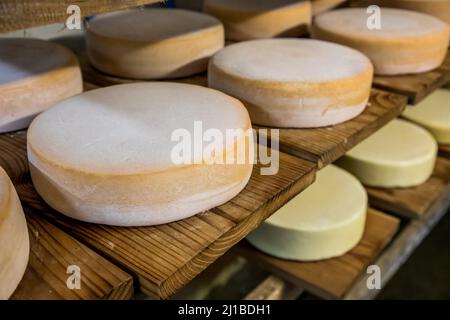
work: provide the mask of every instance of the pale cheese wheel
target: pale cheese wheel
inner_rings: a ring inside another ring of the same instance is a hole
[[[312,261],[341,256],[354,247],[360,240],[364,231],[367,209],[367,195],[365,190],[357,179],[347,172],[335,166],[331,165],[318,172],[316,180],[313,184],[282,207],[269,218],[257,229],[247,236],[248,241],[253,245],[264,252],[282,259],[305,261]]]
[[[332,9],[346,2],[348,0],[311,0],[312,11],[313,15],[316,15],[321,13]]]
[[[216,17],[223,22],[225,29],[226,39],[233,41],[241,41],[265,38],[282,37],[296,37],[306,33],[311,20],[311,6],[309,1],[288,0],[204,0],[204,11]]]
[[[73,53],[64,47],[54,43],[42,40],[22,38],[6,38],[0,40],[0,132],[12,131],[26,128],[34,117],[57,102],[75,94],[82,92],[82,81],[81,72],[76,58]]]
[[[353,49],[327,42],[308,39],[269,39],[248,41],[231,45],[221,50],[211,59],[208,70],[208,83],[210,87],[218,89],[241,100],[248,108],[252,121],[257,124],[278,127],[321,127],[346,121],[360,114],[366,106],[370,93],[373,68],[368,58]]]
[[[113,86],[87,92],[64,101],[36,118],[28,130],[28,156],[33,183],[37,191],[51,207],[73,218],[89,222],[123,226],[136,226],[162,224],[188,217],[226,202],[239,193],[248,182],[252,169],[252,163],[246,151],[251,150],[252,137],[250,120],[246,108],[237,100],[213,89],[188,84],[149,82]],[[237,130],[235,139],[220,139],[229,131]],[[232,160],[219,163],[225,153]]]
[[[402,187],[410,187],[422,184],[430,177],[433,171],[437,153],[437,144],[433,137],[427,131],[416,125],[404,120],[395,119],[349,151],[345,156],[338,160],[337,164],[352,173],[364,184],[369,186],[389,188]]]
[[[15,189],[5,171],[0,166],[0,300],[4,300],[9,298],[17,287],[22,278],[27,266],[29,257],[29,238],[27,226],[23,210]]]
[[[179,9],[154,9],[130,10],[122,12],[110,13],[98,16],[89,22],[86,35],[87,51],[89,59],[93,66],[106,73],[127,78],[144,79],[156,79],[173,78],[189,76],[206,70],[208,58],[224,46],[224,32],[223,25],[215,18],[203,13]]]
[[[315,17],[314,23],[312,27],[312,36],[318,39],[330,41],[353,47],[368,56],[374,65],[376,74],[383,75],[414,74],[432,70],[441,65],[447,53],[450,35],[450,27],[435,17],[413,11],[385,8],[380,9],[380,29],[375,25],[369,29],[368,25],[376,19],[375,15],[370,16],[364,8],[346,8],[323,13]]]
[[[450,144],[450,90],[440,89],[431,94],[416,106],[408,106],[402,116],[408,120],[412,121],[428,130],[434,137],[439,144]]]

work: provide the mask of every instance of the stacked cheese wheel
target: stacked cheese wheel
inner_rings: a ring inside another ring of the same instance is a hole
[[[403,120],[394,120],[353,148],[342,158],[338,160],[338,164],[353,174],[363,183],[370,186],[390,188],[399,187],[412,187],[423,183],[431,176],[435,163],[437,152],[437,146],[436,142],[430,134],[425,130],[418,126]]]
[[[27,266],[29,254],[29,238],[26,221],[24,215],[17,193],[5,171],[0,166],[0,300],[8,299],[12,294],[21,280]]]
[[[371,17],[367,14],[366,9],[358,8],[348,8],[328,12],[318,15],[315,19],[312,29],[312,34],[314,38],[335,42],[355,48],[368,56],[373,62],[376,74],[385,75],[408,74],[426,72],[439,66],[443,61],[447,52],[450,35],[450,27],[440,20],[432,16],[412,11],[387,8],[382,8],[378,23],[376,14]]]
[[[255,246],[265,252],[280,258],[304,261],[310,261],[324,259],[342,255],[354,247],[360,240],[364,230],[367,206],[367,195],[365,190],[357,179],[345,171],[334,166],[330,165],[317,173],[317,179],[313,184],[276,212],[257,229],[248,235],[247,239]]]
[[[204,11],[215,16],[224,23],[226,34],[226,39],[234,41],[239,41],[263,38],[282,37],[292,37],[299,36],[307,32],[311,19],[311,6],[309,1],[287,0],[205,0],[204,5]]]
[[[334,8],[346,2],[346,0],[311,0],[312,10],[313,15],[316,15]]]
[[[403,117],[427,129],[434,137],[439,144],[450,145],[450,90],[441,89],[436,91],[421,102],[415,106],[409,106],[403,113]]]
[[[57,102],[82,91],[82,79],[77,60],[69,50],[57,44],[41,40],[31,39],[0,39],[0,132],[12,131],[26,128],[34,117]]]
[[[102,15],[95,18],[88,24],[86,37],[87,43],[87,51],[90,62],[101,71],[117,76],[140,79],[158,79],[182,77],[205,71],[209,57],[224,46],[224,32],[222,24],[215,18],[201,13],[178,9],[169,10],[165,9],[147,9],[145,10],[133,10]]]
[[[210,87],[218,89],[241,100],[248,108],[252,121],[257,124],[278,127],[319,127],[343,122],[360,114],[366,106],[370,93],[373,69],[371,63],[365,56],[353,49],[331,43],[307,39],[270,39],[249,41],[231,45],[220,51],[211,59],[208,70],[208,83]]]
[[[90,222],[113,225],[132,226],[162,224],[188,217],[221,204],[231,199],[245,187],[252,170],[252,162],[249,155],[253,138],[249,116],[243,105],[237,100],[215,90],[186,84],[149,82],[114,86],[91,91],[66,100],[36,118],[28,130],[28,154],[32,179],[37,191],[50,206],[73,218]],[[230,131],[232,139],[228,138]]]

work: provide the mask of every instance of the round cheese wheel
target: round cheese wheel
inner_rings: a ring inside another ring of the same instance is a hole
[[[341,256],[355,246],[360,240],[363,234],[367,209],[367,195],[365,190],[357,179],[347,172],[331,164],[317,173],[316,181],[309,187],[277,211],[258,228],[247,236],[248,241],[259,249],[278,258],[303,261],[312,261]]]
[[[239,101],[215,90],[186,84],[150,82],[118,85],[90,91],[64,101],[36,118],[30,126],[28,133],[28,155],[32,180],[37,191],[50,206],[71,217],[88,222],[124,226],[135,226],[161,224],[185,218],[228,201],[242,190],[248,181],[252,170],[252,163],[248,158],[246,147],[252,143],[251,125],[247,111]],[[224,138],[229,131],[236,139]],[[231,159],[220,163],[225,155]]]
[[[346,0],[311,0],[312,11],[313,15],[316,15],[334,8],[346,2]]]
[[[82,92],[82,79],[80,69],[76,58],[72,52],[60,45],[42,40],[22,38],[6,38],[0,40],[0,133],[26,128],[34,117],[57,102],[75,94]]]
[[[368,138],[346,153],[346,155],[337,162],[340,166],[352,173],[364,184],[370,186],[390,188],[399,187],[412,187],[423,183],[431,176],[435,163],[437,152],[437,143],[427,131],[418,126],[406,121],[395,119]]]
[[[368,22],[372,22],[371,17],[364,8],[348,8],[327,12],[316,16],[312,29],[312,36],[315,38],[335,42],[355,48],[368,56],[373,62],[375,69],[375,74],[384,75],[409,74],[425,72],[438,67],[443,61],[447,52],[450,35],[450,27],[435,17],[413,11],[385,8],[380,11],[380,29],[368,28]]]
[[[204,5],[204,11],[215,16],[222,21],[225,27],[226,39],[233,41],[240,41],[264,38],[283,37],[296,37],[306,33],[311,20],[311,6],[309,1],[286,0],[205,0]]]
[[[369,0],[367,4],[373,4],[381,6],[397,8],[410,10],[422,12],[436,17],[449,24],[450,24],[450,0]]]
[[[29,252],[29,238],[27,226],[23,210],[16,192],[9,178],[4,170],[0,166],[0,261],[0,300],[4,300],[9,298],[17,287],[22,278],[28,264]]]
[[[224,46],[224,30],[222,24],[216,18],[202,13],[179,9],[147,9],[143,10],[131,10],[122,12],[105,14],[97,17],[89,22],[86,35],[88,57],[93,66],[106,73],[127,78],[146,79],[159,79],[189,76],[206,70],[209,57]]]
[[[219,52],[211,59],[208,70],[208,83],[210,87],[218,89],[243,101],[249,111],[252,121],[257,124],[278,127],[319,127],[343,122],[360,114],[366,106],[370,93],[373,68],[368,58],[353,49],[331,43],[308,39],[270,39],[266,40],[254,40],[230,45]]]
[[[450,90],[441,89],[436,91],[417,105],[407,107],[402,116],[408,120],[412,121],[425,128],[431,133],[439,144],[450,144]]]

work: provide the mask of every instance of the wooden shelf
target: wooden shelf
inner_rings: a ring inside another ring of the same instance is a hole
[[[88,1],[74,0],[63,0],[59,1],[49,0],[4,0],[0,2],[0,32],[7,32],[54,23],[62,23],[66,21],[69,16],[67,9],[69,5],[79,5],[82,17],[95,15],[108,12],[122,10],[133,7],[141,6],[147,4],[161,2],[161,0],[92,0]]]
[[[76,300],[81,299],[85,300],[100,299],[130,299],[133,294],[133,286],[132,277],[85,246],[51,224],[30,209],[25,207],[26,216],[30,239],[30,252],[29,263],[23,278],[11,299],[20,300]],[[81,272],[81,288],[72,290],[68,288],[66,282],[70,274],[66,274],[68,265],[75,265],[79,267]]]
[[[341,299],[351,289],[353,284],[365,273],[368,265],[376,260],[377,257],[385,246],[389,243],[399,227],[399,220],[393,217],[370,208],[368,212],[365,232],[362,239],[358,245],[346,254],[340,257],[314,262],[300,262],[276,258],[266,254],[256,249],[246,241],[241,242],[235,249],[238,254],[253,261],[258,265],[268,269],[268,270],[307,291],[326,299]]]
[[[450,145],[440,145],[439,148],[439,154],[443,157],[450,158]]]
[[[450,195],[450,159],[438,158],[435,167],[433,174],[425,183],[416,187],[408,188],[396,188],[388,189],[367,187],[369,199],[371,205],[382,210],[389,211],[406,218],[419,219],[425,219],[433,206],[439,205],[447,202]]]
[[[255,165],[253,174],[247,187],[235,198],[221,206],[187,219],[165,225],[150,227],[126,228],[85,223],[71,219],[49,208],[36,193],[29,178],[26,155],[26,133],[23,131],[15,134],[5,134],[0,136],[0,164],[9,173],[23,203],[26,208],[47,219],[54,224],[136,276],[139,288],[145,293],[155,298],[167,298],[185,285],[194,277],[243,238],[269,216],[293,197],[312,183],[315,178],[316,164],[279,152],[279,173],[271,176],[261,176],[259,170],[261,165]]]

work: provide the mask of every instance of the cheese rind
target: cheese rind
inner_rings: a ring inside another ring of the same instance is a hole
[[[346,2],[346,0],[311,0],[311,3],[313,15],[316,15],[321,13],[332,9]]]
[[[57,44],[42,40],[22,38],[6,38],[0,40],[0,133],[22,129],[26,128],[34,117],[54,104],[68,97],[82,92],[82,81],[81,72],[76,58],[72,52]]]
[[[337,164],[352,173],[364,184],[369,186],[389,188],[402,187],[410,187],[422,184],[430,177],[433,171],[437,153],[437,144],[433,137],[425,130],[418,126],[407,121],[396,119],[391,122],[353,148],[343,157],[337,161]]]
[[[368,28],[368,14],[364,8],[347,8],[327,12],[316,16],[312,29],[313,38],[339,43],[356,49],[368,56],[374,65],[376,74],[383,75],[411,74],[429,71],[441,65],[446,55],[450,37],[450,27],[435,17],[412,11],[387,8],[382,8],[380,15],[380,28]]]
[[[265,38],[282,37],[296,37],[306,33],[311,20],[311,6],[309,1],[287,0],[248,0],[244,1],[238,0],[204,0],[204,11],[216,17],[221,20],[225,27],[226,39],[233,41],[241,41]]]
[[[364,230],[367,207],[367,195],[365,190],[357,179],[347,172],[335,166],[331,165],[318,172],[316,181],[309,187],[277,211],[258,228],[247,236],[248,241],[259,249],[269,254],[280,258],[304,261],[312,261],[330,258],[342,255],[354,247],[360,240]]]
[[[405,110],[402,115],[407,120],[414,122],[428,130],[434,137],[439,144],[450,144],[450,90],[440,89],[431,94],[417,105],[415,106],[408,106]]]
[[[146,9],[144,10],[132,10],[101,15],[89,22],[86,35],[87,51],[89,59],[93,66],[104,72],[121,77],[140,79],[159,79],[183,77],[206,71],[208,59],[224,46],[224,30],[222,24],[216,18],[202,13],[179,9]]]
[[[27,226],[25,218],[20,201],[14,188],[9,178],[4,170],[0,166],[0,260],[0,300],[4,300],[9,298],[17,287],[22,278],[28,263],[29,253],[29,238]]]
[[[254,40],[230,45],[219,52],[211,59],[208,69],[208,85],[240,99],[248,109],[253,123],[276,127],[321,127],[346,121],[360,114],[366,106],[370,93],[373,69],[369,60],[362,54],[350,48],[321,41],[306,39],[272,39],[268,40]]]
[[[247,153],[251,150],[252,136],[245,133],[251,129],[249,116],[243,105],[235,99],[212,89],[183,84],[154,82],[119,85],[90,91],[61,103],[36,118],[28,131],[28,155],[32,179],[37,191],[50,206],[71,217],[85,221],[112,225],[129,226],[162,224],[188,217],[226,202],[239,193],[246,186],[252,170],[252,165]],[[233,141],[217,139],[207,141],[206,135],[209,129],[225,137],[227,130],[242,130]],[[186,154],[192,153],[187,162],[178,162],[174,157],[174,151],[183,142],[188,144]],[[236,160],[221,165],[217,160],[234,149],[233,159],[245,159],[240,162]],[[194,125],[199,120],[204,130],[199,133]],[[205,152],[208,146],[214,146],[215,154]]]

